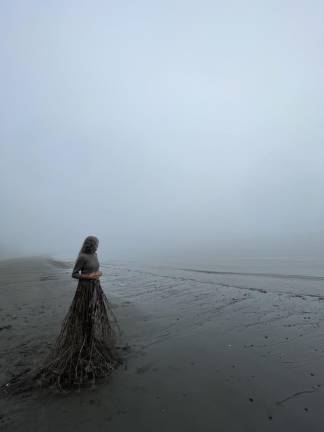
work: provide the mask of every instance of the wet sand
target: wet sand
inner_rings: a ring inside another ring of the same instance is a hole
[[[210,271],[117,265],[102,266],[103,274],[102,285],[113,306],[123,332],[122,344],[125,348],[125,364],[115,372],[110,380],[94,388],[62,395],[29,394],[0,400],[0,429],[4,431],[124,431],[129,430],[145,432],[180,431],[227,431],[231,432],[276,431],[322,431],[324,422],[323,399],[324,377],[324,278],[318,277],[304,278],[300,275],[240,274],[233,272],[214,273]],[[72,263],[61,262],[40,258],[4,261],[0,262],[0,323],[1,383],[6,382],[11,375],[35,364],[45,357],[59,329],[74,294],[76,283],[70,276]]]

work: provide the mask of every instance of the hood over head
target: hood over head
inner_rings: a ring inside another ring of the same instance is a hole
[[[93,236],[88,236],[84,241],[82,247],[80,251],[80,253],[84,253],[91,254],[95,253],[98,247],[99,241],[97,237]]]

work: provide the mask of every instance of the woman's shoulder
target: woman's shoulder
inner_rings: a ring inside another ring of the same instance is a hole
[[[78,256],[78,260],[80,261],[84,261],[83,262],[88,260],[89,256],[88,254],[81,252]]]
[[[96,253],[90,254],[85,253],[81,252],[78,257],[79,260],[84,261],[92,261],[94,257],[96,259],[97,259],[97,255]]]

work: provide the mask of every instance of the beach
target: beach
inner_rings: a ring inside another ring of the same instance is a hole
[[[258,431],[304,431],[319,432],[323,430],[324,348],[324,278],[320,273],[252,271],[248,269],[215,271],[210,268],[186,268],[117,264],[102,265],[102,286],[112,305],[122,331],[121,348],[125,362],[115,371],[110,379],[95,386],[63,395],[38,393],[0,398],[0,430],[17,432],[42,431],[138,431],[142,432],[191,431],[251,432]],[[0,262],[0,343],[1,365],[0,382],[5,383],[13,375],[40,362],[47,354],[58,332],[76,290],[76,281],[71,278],[72,262],[56,260],[44,257],[4,260]]]

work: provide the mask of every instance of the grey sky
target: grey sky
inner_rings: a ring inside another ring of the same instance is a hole
[[[129,258],[182,254],[186,251],[206,251],[212,253],[254,253],[259,247],[265,254],[274,246],[280,252],[280,241],[306,253],[321,252],[317,241],[324,238],[324,125],[324,3],[320,1],[114,1],[1,1],[0,6],[0,47],[1,93],[0,106],[1,162],[1,246],[3,251],[65,254],[74,256],[86,234],[96,234],[100,239],[103,256]]]

